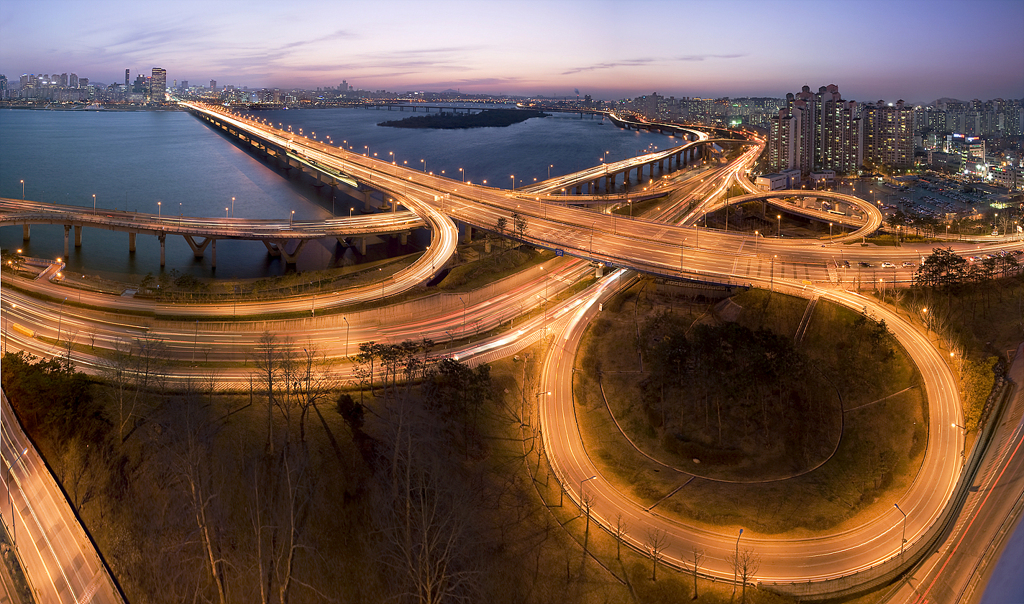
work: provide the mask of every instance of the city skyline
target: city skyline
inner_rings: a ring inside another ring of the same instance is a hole
[[[359,89],[403,92],[454,89],[470,94],[574,96],[576,91],[604,99],[629,97],[656,92],[663,95],[712,97],[781,96],[802,84],[837,83],[851,100],[926,103],[945,96],[962,100],[1024,97],[1024,41],[1017,30],[1024,21],[1024,4],[1008,0],[924,2],[862,2],[855,5],[798,0],[768,3],[736,0],[704,4],[682,4],[651,0],[623,6],[613,3],[490,2],[398,3],[385,17],[368,5],[311,2],[298,11],[272,2],[176,3],[173,16],[158,13],[164,8],[114,0],[90,3],[15,0],[8,2],[0,22],[7,43],[0,56],[0,71],[14,82],[21,73],[71,72],[107,84],[121,81],[125,67],[142,74],[158,66],[167,70],[168,83],[183,80],[241,86],[291,88],[337,87],[343,79]],[[680,23],[669,31],[663,19],[675,17]],[[40,23],[62,35],[42,35]]]

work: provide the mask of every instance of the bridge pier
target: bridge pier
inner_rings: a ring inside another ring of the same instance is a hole
[[[405,246],[408,244],[408,238],[410,233],[408,232],[402,232],[400,233],[399,234],[399,239],[400,245]]]
[[[459,242],[465,244],[471,243],[472,239],[472,235],[473,227],[466,223],[460,223],[459,225],[460,227]]]
[[[217,260],[216,251],[216,242],[215,238],[212,242],[212,257],[211,268],[216,269]]]
[[[129,232],[129,252],[133,254],[136,250],[136,239],[137,233],[133,232]]]
[[[158,236],[160,247],[160,266],[163,267],[165,266],[165,247],[166,233],[161,232]]]
[[[82,232],[85,226],[81,225],[75,225],[74,229],[75,233],[74,240],[74,245],[76,248],[80,248],[82,244]]]
[[[71,225],[64,225],[64,248],[63,257],[66,258],[69,256],[69,232],[71,228]]]
[[[212,237],[205,238],[201,244],[196,244],[192,236],[188,235],[182,235],[192,250],[195,258],[203,258],[206,247],[212,242],[216,240]]]
[[[27,241],[26,242],[30,240],[30,226],[29,224],[25,224],[24,226],[23,224],[23,241]]]
[[[358,238],[358,250],[361,256],[366,256],[367,241],[367,237],[363,236]]]

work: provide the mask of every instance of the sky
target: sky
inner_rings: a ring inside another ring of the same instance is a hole
[[[929,102],[941,97],[965,99],[1024,98],[1024,0],[595,0],[435,1],[309,0],[3,0],[0,4],[0,72],[15,82],[22,73],[74,73],[106,84],[123,81],[124,69],[149,75],[153,67],[165,67],[169,84],[186,79],[191,84],[289,88],[337,87],[343,79],[358,89],[405,92],[453,89],[473,93],[575,97],[575,89],[599,99],[628,98],[644,94],[709,97],[782,96],[801,88],[837,84],[845,100]]]

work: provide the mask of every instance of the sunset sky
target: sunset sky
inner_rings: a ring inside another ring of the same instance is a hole
[[[846,99],[927,102],[940,98],[1024,98],[1024,3],[1020,0],[845,0],[757,0],[523,1],[402,1],[162,0],[153,2],[110,0],[4,0],[0,13],[0,72],[15,82],[22,73],[74,73],[106,84],[123,80],[124,69],[148,75],[153,67],[167,68],[169,85],[175,80],[206,85],[210,81],[252,87],[334,87],[344,80],[360,89],[400,91],[457,89],[475,93],[574,96],[574,89],[606,100],[656,92],[668,96],[781,96],[806,84],[813,88],[835,82]]]

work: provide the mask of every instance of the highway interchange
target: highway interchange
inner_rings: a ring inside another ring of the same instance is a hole
[[[964,434],[949,427],[962,422],[957,382],[945,360],[917,325],[857,291],[858,284],[909,280],[913,270],[902,262],[920,262],[930,247],[877,248],[841,244],[861,237],[849,233],[831,240],[799,240],[719,231],[695,226],[703,214],[721,206],[720,195],[734,182],[751,189],[744,175],[762,149],[758,140],[730,164],[698,166],[650,184],[669,196],[652,218],[629,218],[549,202],[556,197],[470,185],[341,150],[215,108],[192,107],[214,113],[237,128],[271,138],[305,160],[328,166],[387,194],[431,226],[432,244],[412,265],[382,281],[343,291],[271,301],[206,304],[168,304],[67,289],[46,281],[17,280],[17,290],[3,290],[4,346],[46,356],[61,354],[54,341],[73,332],[79,342],[109,348],[126,339],[148,337],[163,340],[182,365],[179,378],[187,376],[198,352],[205,361],[225,364],[246,359],[264,327],[289,334],[296,343],[311,343],[336,359],[354,353],[360,342],[430,339],[451,344],[446,353],[476,363],[513,353],[547,336],[560,344],[547,347],[540,388],[553,394],[539,398],[546,454],[569,497],[579,502],[582,479],[596,499],[591,516],[607,528],[619,513],[630,520],[632,545],[643,552],[645,527],[658,528],[670,534],[669,561],[679,565],[681,555],[697,544],[707,552],[706,574],[729,579],[737,526],[708,532],[653,513],[615,489],[587,456],[575,425],[571,380],[576,344],[601,305],[638,272],[769,288],[806,297],[816,295],[883,319],[920,369],[929,406],[929,442],[919,477],[897,503],[906,514],[907,553],[899,556],[903,516],[895,509],[839,534],[794,540],[744,534],[743,541],[763,557],[757,580],[766,584],[802,583],[825,593],[833,580],[856,573],[865,580],[891,572],[926,546],[930,534],[940,529],[959,478]],[[380,303],[431,278],[455,251],[458,221],[492,231],[499,217],[509,218],[513,211],[529,220],[523,240],[574,257],[554,260],[504,284],[498,295],[439,299],[428,312],[389,312],[382,308],[341,314],[354,303]],[[550,304],[553,296],[592,274],[594,262],[608,266],[607,273],[586,290]],[[188,219],[189,226],[246,230],[243,222],[230,219]],[[18,225],[16,213],[35,211],[6,200],[0,204],[0,221]],[[850,197],[868,218],[863,231],[876,229],[881,219],[872,203]],[[102,372],[102,360],[77,350],[72,354],[79,369]],[[247,383],[248,371],[238,368],[218,370],[218,379],[226,383]],[[985,249],[1016,249],[1020,242],[993,239]],[[885,260],[899,268],[863,271],[856,262],[878,265]],[[307,312],[310,317],[262,320],[263,315]],[[157,229],[169,217],[134,217]],[[9,465],[18,452],[4,446],[3,456]],[[506,324],[511,326],[483,339],[478,336]],[[519,318],[540,304],[545,312]],[[979,243],[950,245],[973,251]]]

